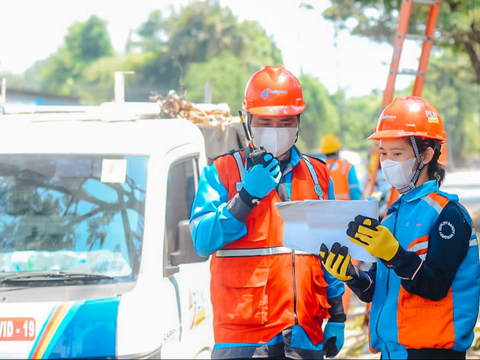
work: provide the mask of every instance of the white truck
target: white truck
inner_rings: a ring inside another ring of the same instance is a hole
[[[69,109],[62,112],[60,108],[23,113],[0,115],[0,358],[46,359],[59,358],[209,358],[213,342],[212,319],[209,286],[209,258],[198,257],[193,248],[188,222],[200,172],[206,162],[204,137],[199,127],[184,119],[157,119],[158,105],[154,103],[111,103],[107,106]]]

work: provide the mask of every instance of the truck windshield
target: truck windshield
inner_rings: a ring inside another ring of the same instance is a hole
[[[113,277],[118,281],[134,281],[139,267],[143,232],[148,156],[67,155],[1,154],[0,159],[0,279],[15,273],[28,273],[52,271],[102,275],[106,278]]]

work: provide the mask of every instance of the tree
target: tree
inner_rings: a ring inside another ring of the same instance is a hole
[[[244,52],[240,57],[245,61],[248,71],[252,73],[258,70],[265,65],[279,65],[283,64],[283,60],[281,52],[271,37],[267,34],[265,29],[257,22],[253,21],[243,21],[239,26],[238,30],[244,41]]]
[[[323,12],[324,17],[335,22],[344,28],[350,28],[353,34],[369,37],[373,40],[391,42],[397,27],[401,1],[395,0],[384,0],[380,2],[376,0],[332,0],[332,5]],[[440,14],[437,25],[438,35],[435,40],[435,45],[461,53],[467,54],[476,75],[476,82],[480,85],[480,7],[477,0],[443,0],[441,7]],[[410,20],[409,33],[423,34],[427,17],[428,7],[421,4],[415,4]]]
[[[115,71],[134,71],[136,74],[126,77],[126,85],[125,94],[127,101],[147,101],[150,94],[150,85],[153,89],[155,85],[150,82],[145,81],[143,73],[145,68],[154,61],[156,57],[154,53],[150,52],[145,52],[141,53],[135,52],[131,52],[126,54],[107,57],[103,57],[92,63],[84,70],[81,78],[78,82],[79,86],[79,94],[84,104],[96,104],[113,100],[114,76]]]
[[[205,81],[219,84],[219,77],[213,73],[217,70],[206,64],[211,75],[217,79],[212,81],[206,73],[201,76],[193,75],[189,67],[194,64],[197,73],[201,63],[216,62],[212,59],[224,58],[226,53],[232,54],[237,60],[240,67],[251,74],[267,64],[282,64],[281,52],[263,28],[256,22],[247,21],[239,23],[230,8],[221,6],[217,0],[200,1],[196,0],[178,9],[171,7],[168,17],[158,9],[149,14],[147,21],[140,25],[136,33],[139,39],[134,46],[141,52],[149,51],[155,54],[154,59],[137,74],[136,78],[146,84],[149,82],[165,93],[171,89],[183,91],[182,86],[183,79],[190,73],[188,82],[190,94],[194,98],[200,98],[199,89],[203,89]],[[234,100],[230,97],[220,102],[236,103],[238,99]],[[201,83],[193,85],[194,79],[198,79]]]
[[[195,0],[185,6],[171,7],[169,12],[154,10],[138,28],[130,33],[125,48],[129,50],[124,54],[114,54],[104,21],[94,16],[85,22],[72,24],[63,44],[59,47],[58,51],[45,60],[37,63],[31,68],[39,74],[40,90],[69,95],[80,95],[82,103],[91,104],[112,100],[114,82],[113,75],[115,71],[135,71],[135,75],[128,77],[126,91],[126,96],[129,101],[147,101],[152,92],[165,95],[172,89],[183,95],[185,88],[193,101],[203,100],[203,85],[207,80],[214,85],[215,102],[227,102],[234,108],[241,104],[245,83],[250,75],[265,65],[283,64],[281,52],[263,28],[256,22],[247,21],[239,23],[229,7],[221,7],[218,0]],[[224,78],[219,77],[217,70],[224,74]],[[237,82],[244,80],[244,84],[240,87]],[[222,64],[222,59],[226,59],[230,63]]]
[[[131,45],[135,45],[145,51],[149,51],[158,52],[162,51],[164,44],[168,38],[168,34],[169,28],[167,20],[163,18],[162,10],[158,9],[153,11],[148,15],[148,19],[143,23],[140,26],[137,31],[137,35],[142,39]]]
[[[447,146],[450,165],[461,166],[465,164],[464,160],[473,153],[480,151],[480,126],[478,122],[478,117],[480,113],[480,90],[475,82],[475,78],[471,71],[468,57],[464,54],[460,54],[449,51],[440,58],[432,57],[422,96],[430,100],[436,107],[441,115],[447,131]]]
[[[93,61],[105,56],[111,56],[113,52],[110,36],[107,30],[107,22],[94,15],[92,15],[89,19],[84,22],[76,22],[71,25],[64,40],[66,51],[71,55],[73,60],[81,64],[89,64]]]
[[[346,99],[343,112],[344,122],[344,130],[342,140],[345,147],[358,150],[367,150],[372,147],[372,142],[365,140],[374,132],[382,101],[380,95],[376,93],[369,94],[371,95]]]
[[[107,29],[107,22],[94,15],[84,22],[75,22],[69,27],[68,32],[64,39],[64,43],[60,46],[57,52],[51,55],[44,61],[40,62],[39,67],[40,89],[42,90],[66,95],[79,94],[78,82],[81,78],[85,69],[96,60],[103,57],[113,55],[113,49]]]
[[[302,86],[304,99],[306,103],[306,110],[301,114],[300,129],[300,135],[298,141],[298,145],[301,150],[305,152],[318,150],[321,137],[327,133],[338,132],[339,128],[339,116],[336,107],[324,85],[322,85],[318,79],[309,75],[302,75],[298,78]]]
[[[223,52],[223,53],[207,62],[201,63],[193,63],[190,67],[185,77],[186,95],[187,100],[200,103],[204,101],[204,83],[209,82],[212,89],[212,102],[217,103],[224,102],[228,104],[232,112],[235,113],[237,109],[241,109],[244,93],[245,84],[249,80],[250,75],[242,61],[229,52]]]

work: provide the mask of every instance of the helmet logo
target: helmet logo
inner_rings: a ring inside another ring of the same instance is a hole
[[[383,115],[382,114],[381,119],[396,119],[396,116],[394,115]]]
[[[439,122],[437,113],[433,111],[431,111],[425,110],[425,113],[428,119],[428,122],[431,123],[437,123]]]
[[[262,91],[260,95],[265,100],[267,99],[269,94],[288,94],[288,91],[286,90],[273,90],[269,88],[267,88]]]

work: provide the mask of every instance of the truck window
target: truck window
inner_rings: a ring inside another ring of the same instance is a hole
[[[0,273],[48,271],[71,271],[92,274],[101,274],[115,277],[119,281],[133,281],[138,273],[142,245],[148,156],[61,154],[13,154],[0,156]]]
[[[177,227],[180,221],[189,219],[194,198],[198,184],[198,158],[190,157],[173,164],[169,170],[167,182],[166,213],[166,234],[167,240],[166,244],[167,248],[166,254],[171,254],[179,249]]]

